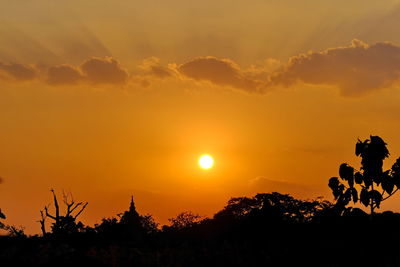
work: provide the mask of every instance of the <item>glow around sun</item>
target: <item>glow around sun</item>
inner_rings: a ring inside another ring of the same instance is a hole
[[[207,170],[212,168],[214,164],[214,160],[213,157],[207,154],[203,154],[205,155],[200,156],[198,163],[200,167],[201,168]]]

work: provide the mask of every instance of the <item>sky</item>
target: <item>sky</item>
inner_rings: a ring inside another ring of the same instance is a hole
[[[329,178],[338,175],[338,166],[345,161],[359,168],[359,159],[354,156],[355,142],[377,134],[387,142],[391,156],[385,166],[389,167],[400,154],[399,124],[400,32],[400,1],[332,0],[185,0],[133,0],[83,0],[0,0],[0,207],[7,217],[6,223],[24,227],[31,234],[40,232],[39,210],[51,203],[51,187],[61,196],[62,192],[71,192],[76,200],[90,202],[81,218],[88,226],[127,210],[132,194],[140,214],[152,214],[161,225],[182,211],[191,211],[208,217],[222,208],[230,197],[251,196],[257,193],[277,191],[305,199],[321,196],[333,200],[327,184]],[[209,170],[199,169],[197,159],[204,153],[214,156],[215,166]],[[395,196],[384,204],[384,208],[398,210],[400,198]]]

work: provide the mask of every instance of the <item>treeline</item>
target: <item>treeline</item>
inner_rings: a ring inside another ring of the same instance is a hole
[[[300,200],[288,195],[275,192],[259,194],[252,197],[231,198],[223,209],[210,218],[204,218],[190,212],[184,212],[171,219],[169,224],[160,228],[151,215],[141,215],[137,211],[132,197],[128,210],[111,218],[104,218],[100,223],[90,227],[79,221],[79,216],[89,204],[85,202],[75,202],[71,195],[63,194],[61,203],[53,190],[53,205],[44,207],[40,212],[40,223],[42,235],[26,236],[23,230],[0,222],[0,227],[8,231],[10,235],[0,237],[0,266],[208,266],[389,266],[400,266],[399,242],[400,238],[400,214],[389,211],[379,213],[377,211],[385,200],[393,196],[400,188],[400,158],[388,170],[383,170],[383,161],[390,155],[386,144],[378,135],[364,141],[358,140],[354,153],[361,158],[361,167],[357,169],[345,163],[339,166],[339,177],[332,177],[327,181],[335,200],[334,203],[318,198],[314,200]],[[351,204],[360,203],[369,209],[369,214]],[[5,215],[0,211],[0,220],[5,219]]]
[[[74,265],[83,266],[255,266],[266,264],[283,266],[307,262],[307,266],[347,266],[362,262],[366,264],[387,262],[392,263],[400,260],[396,248],[382,245],[400,239],[400,215],[392,212],[376,213],[372,217],[360,209],[340,206],[322,199],[310,200],[298,200],[288,194],[272,193],[257,194],[253,197],[242,197],[230,199],[225,207],[210,218],[203,218],[190,212],[183,212],[171,220],[169,225],[159,227],[150,215],[141,215],[137,212],[133,199],[126,211],[111,218],[104,218],[102,222],[91,227],[79,222],[74,212],[67,213],[61,212],[62,206],[68,208],[69,201],[59,204],[54,193],[54,200],[58,202],[59,212],[47,210],[52,225],[44,235],[27,236],[20,232],[10,232],[10,236],[0,237],[0,258],[1,266],[70,266]],[[363,255],[355,261],[354,254]],[[381,257],[379,253],[390,256]]]

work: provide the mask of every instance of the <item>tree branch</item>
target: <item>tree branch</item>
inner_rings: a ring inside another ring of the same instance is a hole
[[[58,220],[59,218],[59,207],[58,203],[57,198],[53,189],[49,190],[52,192],[55,206],[56,211],[55,220]]]
[[[71,210],[70,213],[71,213],[78,207],[84,203],[82,202],[77,203]]]
[[[88,202],[86,202],[82,207],[80,211],[74,216],[74,220],[75,219],[81,214],[88,204]]]
[[[44,214],[42,209],[41,211],[40,209],[41,219],[39,221],[41,225],[41,230],[44,237],[47,233],[46,232],[45,226],[45,222],[47,215]]]
[[[57,220],[56,217],[55,217],[48,213],[48,209],[46,206],[45,209],[46,216],[54,220]]]

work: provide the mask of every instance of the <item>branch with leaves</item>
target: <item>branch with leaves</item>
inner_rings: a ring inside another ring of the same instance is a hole
[[[335,199],[337,206],[344,208],[352,201],[356,204],[358,202],[369,208],[372,216],[376,208],[380,208],[381,203],[389,198],[399,190],[400,186],[400,157],[389,170],[383,171],[383,161],[389,156],[389,152],[387,148],[387,144],[378,136],[370,136],[370,138],[363,141],[358,140],[355,151],[356,156],[361,157],[361,166],[360,170],[356,170],[346,163],[341,164],[339,170],[339,175],[342,181],[337,177],[330,178],[328,185],[331,189]]]

